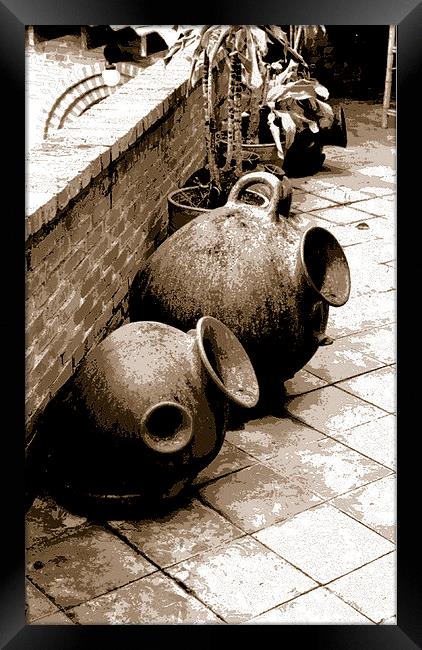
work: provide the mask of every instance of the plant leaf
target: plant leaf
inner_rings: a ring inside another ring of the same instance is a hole
[[[281,141],[280,135],[280,131],[279,127],[275,123],[275,117],[273,113],[270,113],[267,118],[267,122],[275,144],[277,149],[278,157],[284,162],[284,154],[283,147]]]
[[[254,40],[251,31],[248,29],[246,34],[247,38],[247,46],[248,56],[251,64],[250,79],[249,81],[251,88],[258,88],[262,85],[263,81],[263,77],[259,66],[258,51]]]
[[[325,102],[315,99],[318,107],[319,123],[321,128],[329,128],[332,124],[334,120],[334,114],[332,109],[330,105]]]
[[[288,45],[288,38],[286,33],[279,26],[273,25],[268,26],[264,25],[263,28],[267,33],[284,46]]]
[[[268,38],[266,32],[259,26],[250,26],[248,29],[253,41],[255,42],[256,46],[262,57],[266,55],[268,51]]]
[[[329,98],[329,92],[327,88],[315,80],[315,84],[314,86],[316,94],[323,99],[326,100]]]
[[[210,45],[208,53],[209,57],[210,67],[214,64],[215,59],[219,52],[222,43],[228,34],[230,30],[230,26],[212,26],[218,28],[218,30],[214,30],[213,34],[216,38],[215,42],[212,46]]]
[[[293,143],[296,133],[297,128],[295,123],[288,111],[277,111],[277,114],[280,118],[281,122],[285,135],[285,146],[286,152]]]
[[[289,99],[298,101],[306,99],[315,98],[315,92],[313,84],[303,79],[275,86],[274,86],[268,91],[267,98],[271,101],[285,101]]]

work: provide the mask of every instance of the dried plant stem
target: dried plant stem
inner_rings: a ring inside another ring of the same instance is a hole
[[[249,107],[250,109],[250,115],[247,134],[246,141],[249,143],[258,143],[258,133],[260,113],[259,113],[261,97],[261,88],[253,88],[251,91]]]
[[[202,80],[202,84],[204,107],[206,150],[211,180],[220,190],[220,179],[219,170],[216,162],[215,127],[215,120],[213,112],[212,89],[213,76],[210,68],[208,54],[204,50],[204,70]]]
[[[235,51],[232,56],[232,64],[234,88],[233,103],[233,156],[235,163],[236,176],[240,177],[242,170],[242,143],[241,120],[241,105],[242,83],[242,74],[240,57]]]
[[[233,146],[234,124],[234,94],[235,90],[233,64],[233,56],[232,53],[229,57],[229,72],[228,81],[227,104],[227,142],[226,161],[223,170],[226,171],[230,169],[233,155]]]
[[[302,33],[302,27],[303,26],[299,25],[296,31],[295,36],[294,44],[293,46],[296,51],[298,51],[300,40]]]

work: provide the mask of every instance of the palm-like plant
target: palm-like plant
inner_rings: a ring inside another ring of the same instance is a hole
[[[296,26],[290,30],[290,37],[279,26],[221,25],[205,25],[184,30],[165,58],[166,63],[181,49],[191,44],[196,44],[192,57],[190,84],[195,85],[202,73],[205,136],[208,167],[213,191],[223,197],[242,173],[243,143],[258,143],[263,115],[277,149],[279,160],[281,165],[298,132],[306,128],[315,133],[322,127],[329,127],[334,118],[331,108],[325,101],[328,97],[328,91],[310,76],[308,67],[299,51],[302,43],[306,43],[317,33],[320,26]],[[225,78],[219,67],[222,59],[226,63],[227,76],[225,121],[216,112],[216,85],[216,77]],[[225,156],[221,160],[221,139],[225,142]],[[272,51],[278,54],[275,61],[269,61]]]

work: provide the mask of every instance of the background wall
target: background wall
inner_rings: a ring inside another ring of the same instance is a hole
[[[369,100],[382,101],[384,89],[387,56],[388,34],[389,29],[388,25],[326,25],[326,36],[319,39],[312,50],[303,52],[305,59],[309,64],[313,75],[323,84],[327,87],[332,98],[349,98],[357,100]]]
[[[81,116],[76,122],[30,150],[27,157],[26,279],[26,406],[27,440],[31,438],[37,418],[48,402],[71,376],[87,352],[108,333],[127,320],[128,288],[142,262],[165,237],[167,226],[167,194],[186,180],[204,161],[201,87],[188,89],[189,62],[173,61],[167,69],[157,63]]]

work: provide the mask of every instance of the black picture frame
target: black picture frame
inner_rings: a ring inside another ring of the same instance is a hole
[[[417,240],[413,235],[418,215],[418,168],[412,162],[411,152],[419,150],[420,119],[415,112],[415,94],[422,67],[422,3],[417,0],[371,0],[303,0],[289,3],[264,0],[258,3],[212,2],[212,13],[199,3],[193,13],[184,5],[167,8],[123,0],[75,0],[70,3],[59,3],[55,0],[3,0],[0,4],[0,59],[2,68],[3,106],[3,154],[7,160],[3,204],[9,202],[2,221],[5,229],[3,279],[5,308],[2,314],[4,388],[2,392],[4,421],[2,441],[6,448],[4,454],[2,525],[5,546],[1,563],[0,645],[11,649],[96,648],[103,642],[124,648],[135,647],[151,648],[167,640],[195,647],[199,644],[211,646],[232,635],[238,644],[245,632],[249,641],[260,640],[269,633],[281,644],[307,645],[324,650],[391,649],[404,650],[422,647],[422,624],[420,588],[420,553],[417,533],[413,531],[414,518],[417,514],[418,458],[414,445],[416,424],[406,427],[406,413],[413,413],[418,401],[416,394],[417,382],[407,382],[405,343],[406,335],[398,338],[398,559],[397,570],[398,626],[283,626],[281,631],[262,626],[236,626],[235,632],[228,630],[228,626],[148,626],[25,626],[24,609],[25,594],[24,575],[25,545],[23,491],[24,438],[24,274],[22,254],[24,239],[23,205],[24,155],[24,28],[26,24],[156,23],[166,17],[166,24],[240,23],[398,25],[398,174],[397,197],[398,227],[398,295],[399,325],[406,322],[406,294],[413,300],[418,297],[407,293],[408,278],[415,278],[415,265],[418,259]],[[413,203],[406,209],[408,199]]]

